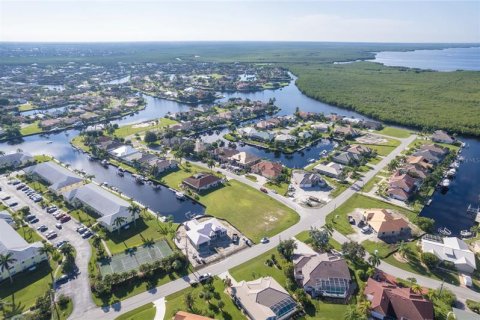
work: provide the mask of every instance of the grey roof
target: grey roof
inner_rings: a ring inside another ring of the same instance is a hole
[[[313,286],[319,279],[331,279],[335,278],[342,279],[351,280],[351,278],[347,263],[343,258],[327,253],[322,254],[308,255],[299,255],[294,259],[295,271],[296,273],[301,271],[303,278],[303,285],[309,285]]]
[[[35,174],[39,176],[44,180],[48,182],[50,186],[49,188],[53,190],[57,190],[64,187],[83,181],[81,177],[58,164],[52,161],[44,162],[24,169],[25,173]]]
[[[90,207],[103,217],[97,220],[102,221],[108,225],[112,225],[115,218],[120,216],[128,218],[132,215],[127,211],[130,206],[128,202],[108,191],[92,183],[91,183],[67,192],[63,194],[68,201],[77,200]]]
[[[0,168],[12,166],[17,166],[34,160],[34,158],[30,155],[21,152],[17,152],[15,153],[7,154],[0,156]]]
[[[0,254],[5,254],[9,252],[13,253],[13,258],[20,262],[29,258],[37,254],[38,248],[42,247],[41,242],[29,243],[24,239],[4,220],[0,219]]]

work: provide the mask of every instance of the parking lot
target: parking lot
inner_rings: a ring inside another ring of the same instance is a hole
[[[34,229],[36,229],[43,225],[47,228],[42,232],[37,232],[45,239],[47,239],[47,232],[55,230],[57,236],[49,240],[54,245],[62,241],[67,241],[75,248],[76,252],[75,261],[79,272],[68,281],[57,288],[58,291],[70,296],[73,291],[77,292],[74,304],[78,303],[83,306],[93,306],[89,292],[88,264],[91,254],[91,248],[87,240],[83,238],[76,230],[81,224],[73,219],[70,219],[62,223],[53,216],[53,212],[49,213],[36,202],[28,196],[25,192],[18,190],[16,186],[8,183],[9,178],[11,179],[16,174],[14,173],[8,177],[4,175],[0,176],[0,182],[1,192],[6,194],[19,203],[11,208],[17,211],[27,205],[30,209],[30,213],[35,217],[29,225]],[[56,226],[59,222],[61,225],[61,229]]]

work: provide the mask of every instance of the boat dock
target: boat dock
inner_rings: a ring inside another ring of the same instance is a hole
[[[475,208],[470,203],[467,209],[467,215],[475,217],[475,222],[480,223],[480,206],[479,206]]]

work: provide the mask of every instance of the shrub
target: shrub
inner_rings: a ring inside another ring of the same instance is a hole
[[[476,302],[472,300],[467,299],[466,302],[467,305],[469,309],[478,314],[480,314],[480,302]]]
[[[439,262],[439,261],[438,257],[431,253],[427,252],[421,254],[421,259],[424,264],[430,269],[435,268]]]

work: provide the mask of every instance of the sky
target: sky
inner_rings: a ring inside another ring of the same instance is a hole
[[[271,0],[249,1],[220,0],[214,1],[161,1],[99,0],[95,1],[81,0],[0,0],[0,41],[70,42],[167,41],[320,41],[355,42],[480,42],[480,0],[470,1],[358,1],[275,1]]]

